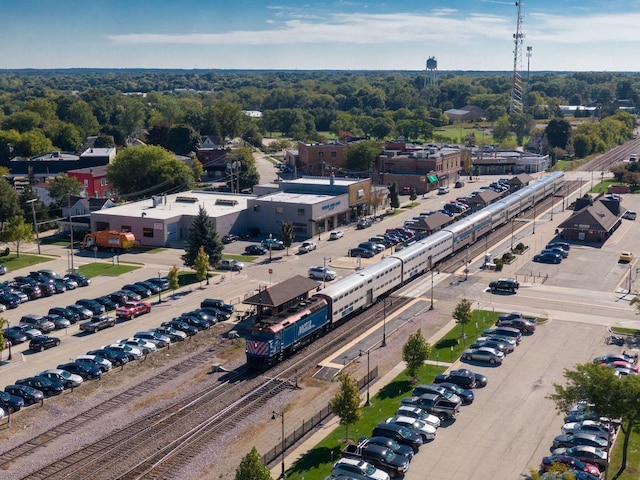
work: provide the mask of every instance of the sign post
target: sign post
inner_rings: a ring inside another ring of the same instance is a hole
[[[270,287],[272,283],[272,278],[273,270],[272,268],[269,268],[268,271],[270,278]]]

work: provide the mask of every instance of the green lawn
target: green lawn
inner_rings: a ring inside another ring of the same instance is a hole
[[[102,275],[107,276],[118,276],[142,267],[134,265],[114,265],[111,263],[94,262],[83,265],[78,268],[78,272],[90,278]]]
[[[349,439],[353,443],[361,436],[368,436],[377,423],[382,422],[395,413],[403,397],[409,396],[414,386],[406,375],[406,373],[402,373],[390,383],[382,388],[378,394],[371,398],[371,406],[363,408],[363,415],[360,421],[355,424],[349,426]],[[345,445],[345,426],[340,426],[306,454],[287,470],[286,475],[288,479],[301,480],[322,480],[330,474],[333,463],[340,457],[340,453]],[[429,365],[424,365],[419,372],[419,383],[431,383],[435,376],[443,372],[446,368]]]
[[[611,454],[611,463],[608,478],[620,480],[637,480],[640,476],[640,433],[636,426],[629,440],[629,443],[626,470],[619,476],[615,477],[621,465],[624,438],[622,431],[618,436]]]
[[[241,255],[233,254],[223,254],[222,257],[224,259],[231,259],[242,262],[252,262],[257,258],[259,258],[257,256],[245,255],[239,254]]]
[[[13,272],[23,268],[42,263],[47,262],[52,260],[52,258],[29,254],[20,254],[19,258],[15,254],[11,254],[5,257],[0,257],[0,263],[6,266],[9,272]]]

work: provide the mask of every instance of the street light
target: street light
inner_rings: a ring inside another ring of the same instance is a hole
[[[11,350],[12,342],[9,340],[7,340],[8,344],[8,350],[9,348],[8,356],[7,360],[10,361],[12,360],[12,354]],[[8,328],[10,328],[11,327],[10,322],[10,320],[8,320]]]
[[[332,258],[330,257],[323,257],[323,288],[327,287],[326,286],[326,265],[328,259],[329,264],[332,260]]]
[[[269,260],[271,263],[272,259],[272,235],[270,232],[269,237]]]
[[[34,229],[36,237],[37,246],[39,255],[41,252],[40,246],[39,233],[37,225],[36,214],[34,204],[37,200],[38,199],[35,198],[28,200],[24,203],[32,205],[31,206],[33,218]]]
[[[367,386],[366,401],[364,405],[365,406],[370,406],[370,392],[369,388],[370,378],[370,354],[369,350],[364,351],[360,349],[359,354],[359,356],[362,356],[365,352],[367,356],[367,377],[366,382]]]
[[[430,311],[434,309],[434,285],[433,270],[433,266],[431,266],[431,300],[429,309]]]
[[[514,244],[514,222],[515,218],[512,218],[511,221],[511,249],[513,252]]]
[[[282,432],[281,435],[281,453],[282,459],[281,461],[282,469],[280,478],[285,478],[285,446],[284,423],[285,420],[284,413],[285,412],[279,413],[275,411],[272,411],[272,420],[275,420],[277,416],[281,417]]]

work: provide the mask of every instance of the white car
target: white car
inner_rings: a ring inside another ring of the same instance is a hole
[[[420,408],[407,405],[401,405],[396,412],[396,416],[405,416],[417,419],[427,423],[437,428],[440,426],[441,420],[436,416],[431,414]]]
[[[132,338],[127,338],[119,340],[118,341],[119,344],[124,344],[132,346],[140,349],[144,355],[157,351],[157,347],[154,343],[148,342],[150,341],[144,339],[131,337]]]
[[[314,279],[330,281],[335,279],[338,273],[326,267],[319,266],[315,266],[308,269],[308,274],[311,279]]]
[[[317,247],[314,241],[306,241],[302,243],[298,249],[299,254],[300,253],[307,253],[312,251],[316,249]]]
[[[112,363],[110,360],[100,357],[96,355],[81,355],[76,358],[76,362],[84,363],[89,365],[96,366],[104,373],[109,371],[112,367]]]
[[[372,465],[364,461],[347,458],[343,458],[336,462],[331,473],[333,477],[347,477],[359,480],[390,480],[390,476],[385,472],[376,468]]]
[[[37,374],[39,376],[45,377],[54,380],[58,381],[62,384],[64,388],[73,388],[78,387],[83,384],[84,379],[80,375],[74,374],[64,370],[60,369],[49,369],[44,371]]]
[[[410,417],[396,415],[396,416],[387,419],[385,423],[392,423],[413,429],[420,434],[424,442],[435,439],[436,435],[436,427],[418,419]]]
[[[330,240],[336,240],[341,238],[344,236],[344,232],[340,230],[337,230],[330,232],[330,237],[329,235]]]

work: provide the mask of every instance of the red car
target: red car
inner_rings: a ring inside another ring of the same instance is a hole
[[[123,306],[116,308],[116,316],[120,318],[131,319],[137,316],[147,313],[151,312],[151,304],[146,302],[127,302]]]

